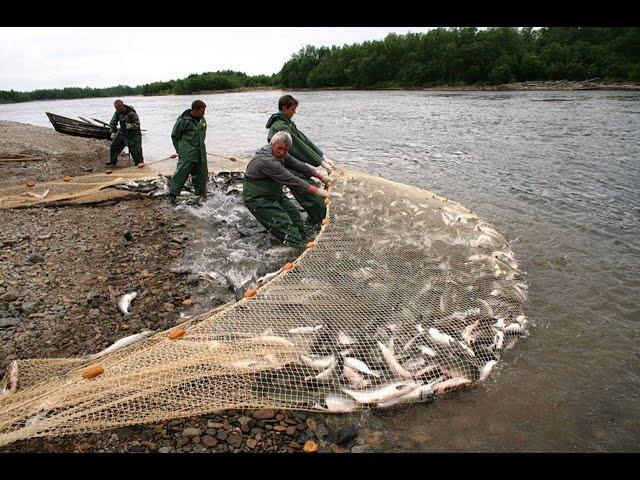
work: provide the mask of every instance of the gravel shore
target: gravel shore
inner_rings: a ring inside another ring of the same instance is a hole
[[[177,266],[194,234],[197,218],[171,208],[162,200],[141,196],[89,206],[43,207],[0,211],[0,378],[14,359],[53,357],[75,357],[98,352],[119,339],[145,329],[164,330],[218,306],[221,301],[209,292],[207,281]],[[382,442],[375,435],[359,439],[355,416],[322,415],[303,412],[264,409],[251,411],[228,411],[146,425],[133,426],[89,434],[24,440],[0,448],[0,452],[314,452],[370,451]],[[1,180],[5,185],[35,178],[41,180],[81,174],[83,169],[100,168],[109,148],[104,142],[66,136],[49,129],[10,122],[0,122],[0,153],[25,153],[46,156],[47,162],[31,162],[25,167],[11,166]],[[138,293],[126,318],[118,311],[115,299],[131,290]]]

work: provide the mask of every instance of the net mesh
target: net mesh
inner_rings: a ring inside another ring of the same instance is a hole
[[[175,337],[176,330],[158,333],[97,358],[17,360],[7,371],[0,407],[0,445],[28,437],[65,435],[202,414],[228,409],[275,408],[336,412],[344,412],[421,401],[486,379],[504,351],[527,333],[524,309],[527,287],[508,242],[492,226],[464,207],[430,192],[350,170],[337,169],[326,220],[317,238],[293,264],[287,264],[240,300],[183,325],[184,335]],[[83,378],[83,372],[98,364],[105,372],[94,378]]]

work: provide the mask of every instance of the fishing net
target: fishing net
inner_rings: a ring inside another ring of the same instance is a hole
[[[18,185],[0,188],[0,209],[33,207],[39,205],[61,205],[97,203],[103,201],[112,199],[139,195],[134,191],[127,191],[110,188],[119,185],[142,180],[147,180],[163,175],[171,175],[175,170],[176,160],[169,157],[146,163],[143,168],[131,167],[106,170],[91,174],[47,181],[36,182],[32,185],[25,183]],[[208,161],[210,171],[226,171],[243,170],[247,162],[218,155],[211,155]]]
[[[337,169],[326,219],[318,236],[295,261],[257,282],[244,298],[166,332],[160,332],[97,358],[16,360],[7,370],[0,407],[0,445],[30,437],[67,435],[241,408],[277,408],[348,413],[364,408],[384,408],[401,403],[424,401],[455,389],[471,386],[487,378],[503,353],[527,333],[524,309],[527,287],[508,242],[492,226],[461,205],[427,191],[353,171]]]

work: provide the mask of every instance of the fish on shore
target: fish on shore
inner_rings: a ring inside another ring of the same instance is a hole
[[[405,381],[401,381],[382,385],[376,388],[367,390],[353,390],[345,388],[342,388],[342,392],[348,395],[358,402],[362,404],[381,403],[406,394],[420,386],[422,382]]]
[[[440,382],[433,386],[436,394],[441,394],[453,390],[460,388],[471,383],[471,381],[466,378],[462,377],[454,377]]]
[[[131,302],[137,297],[137,292],[131,292],[120,297],[117,303],[118,308],[122,314],[126,316],[130,314],[129,309]]]
[[[362,373],[376,377],[380,377],[379,373],[369,368],[369,366],[362,361],[353,357],[345,357],[344,361],[344,365],[349,367]]]
[[[16,392],[18,387],[18,364],[17,359],[11,362],[7,376],[7,382],[0,393],[0,399],[1,399]]]
[[[146,338],[150,336],[156,332],[149,330],[144,330],[140,332],[140,333],[128,336],[118,340],[113,344],[100,352],[88,356],[89,359],[94,360],[108,354],[137,342]]]
[[[370,380],[366,379],[355,370],[346,365],[343,365],[343,374],[348,381],[351,386],[357,389],[361,389],[365,388],[371,384]]]
[[[333,394],[327,394],[324,400],[326,407],[324,407],[317,403],[313,407],[317,409],[323,411],[327,411],[333,413],[349,413],[354,411],[358,409],[358,405],[353,399],[341,395]]]

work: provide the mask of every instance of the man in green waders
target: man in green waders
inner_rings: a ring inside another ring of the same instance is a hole
[[[324,199],[329,197],[328,191],[310,184],[306,179],[312,177],[316,177],[326,184],[331,178],[305,163],[299,161],[288,154],[293,142],[291,135],[285,131],[275,133],[271,138],[270,143],[257,152],[247,166],[244,178],[243,197],[245,205],[249,210],[264,227],[286,245],[300,248],[304,246],[306,241],[306,231],[298,209],[286,197],[283,191],[283,185],[287,185],[293,192],[302,193],[319,198],[324,208]],[[294,175],[290,172],[295,171],[299,176]]]
[[[129,148],[129,151],[133,160],[136,165],[143,163],[142,144],[139,118],[135,110],[130,106],[124,104],[122,100],[115,100],[114,105],[116,110],[110,122],[111,136],[112,142],[110,148],[110,161],[105,165],[116,166],[118,155],[121,153],[125,146]]]
[[[290,95],[284,95],[279,99],[278,106],[279,111],[271,116],[266,125],[268,132],[267,138],[269,142],[276,132],[285,131],[291,135],[293,142],[290,151],[290,155],[299,160],[315,167],[323,166],[330,172],[333,168],[333,162],[327,158],[319,148],[301,132],[297,128],[295,123],[291,120],[296,111],[299,102]],[[326,209],[322,198],[300,190],[296,192],[292,192],[294,196],[307,213],[312,224],[319,224],[326,215]],[[298,173],[293,171],[291,173],[303,179]]]
[[[177,119],[172,131],[171,138],[178,155],[177,169],[171,179],[170,188],[169,202],[175,205],[176,201],[190,174],[196,195],[202,200],[206,199],[206,186],[208,178],[207,155],[205,143],[207,124],[204,117],[206,105],[202,100],[195,100],[192,104],[191,108],[184,111],[181,116]]]

